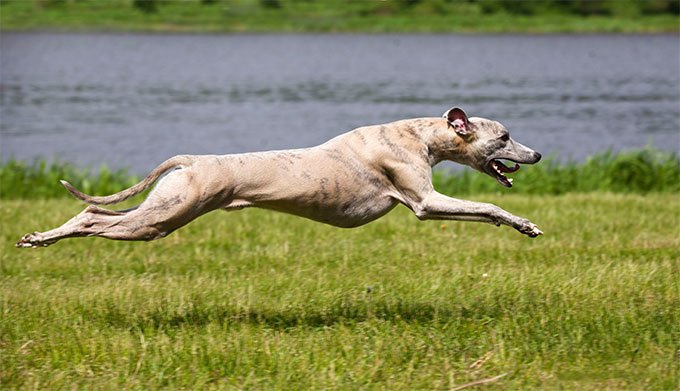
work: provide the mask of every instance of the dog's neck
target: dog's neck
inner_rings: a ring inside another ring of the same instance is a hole
[[[431,167],[442,161],[448,160],[467,165],[469,156],[469,151],[467,150],[469,143],[456,133],[451,125],[443,118],[436,118],[431,121],[429,126],[420,131],[423,141],[427,146]]]

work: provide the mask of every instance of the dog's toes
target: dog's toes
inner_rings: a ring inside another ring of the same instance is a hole
[[[518,230],[522,233],[532,238],[536,237],[540,235],[543,235],[543,232],[534,224],[528,221],[526,221]]]
[[[527,233],[531,238],[536,237],[540,235],[543,235],[543,233],[535,224],[531,224],[531,226],[529,232]]]
[[[35,245],[31,243],[31,238],[32,234],[26,234],[14,245],[18,248],[28,248],[35,247]]]
[[[48,245],[49,244],[43,244],[38,237],[36,232],[30,234],[26,234],[14,245],[18,248],[35,248]]]

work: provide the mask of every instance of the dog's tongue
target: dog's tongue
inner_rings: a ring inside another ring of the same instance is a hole
[[[505,173],[510,173],[515,172],[520,169],[520,165],[516,163],[515,164],[513,168],[508,167],[501,163],[501,164],[498,165],[499,170]]]

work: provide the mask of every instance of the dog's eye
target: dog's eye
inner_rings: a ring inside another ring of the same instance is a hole
[[[499,138],[503,141],[506,142],[508,141],[510,137],[509,138],[509,134],[505,133],[507,134],[505,134]]]

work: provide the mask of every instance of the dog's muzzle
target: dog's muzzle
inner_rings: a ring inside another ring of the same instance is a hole
[[[492,158],[488,160],[484,167],[484,171],[488,174],[493,177],[502,185],[509,188],[513,186],[513,179],[506,176],[507,173],[514,173],[520,169],[520,163],[525,164],[536,164],[541,158],[541,154],[537,152],[532,151],[532,154],[525,159],[516,159],[509,157],[504,157]],[[510,167],[503,163],[503,159],[511,162],[515,164],[511,167]]]

